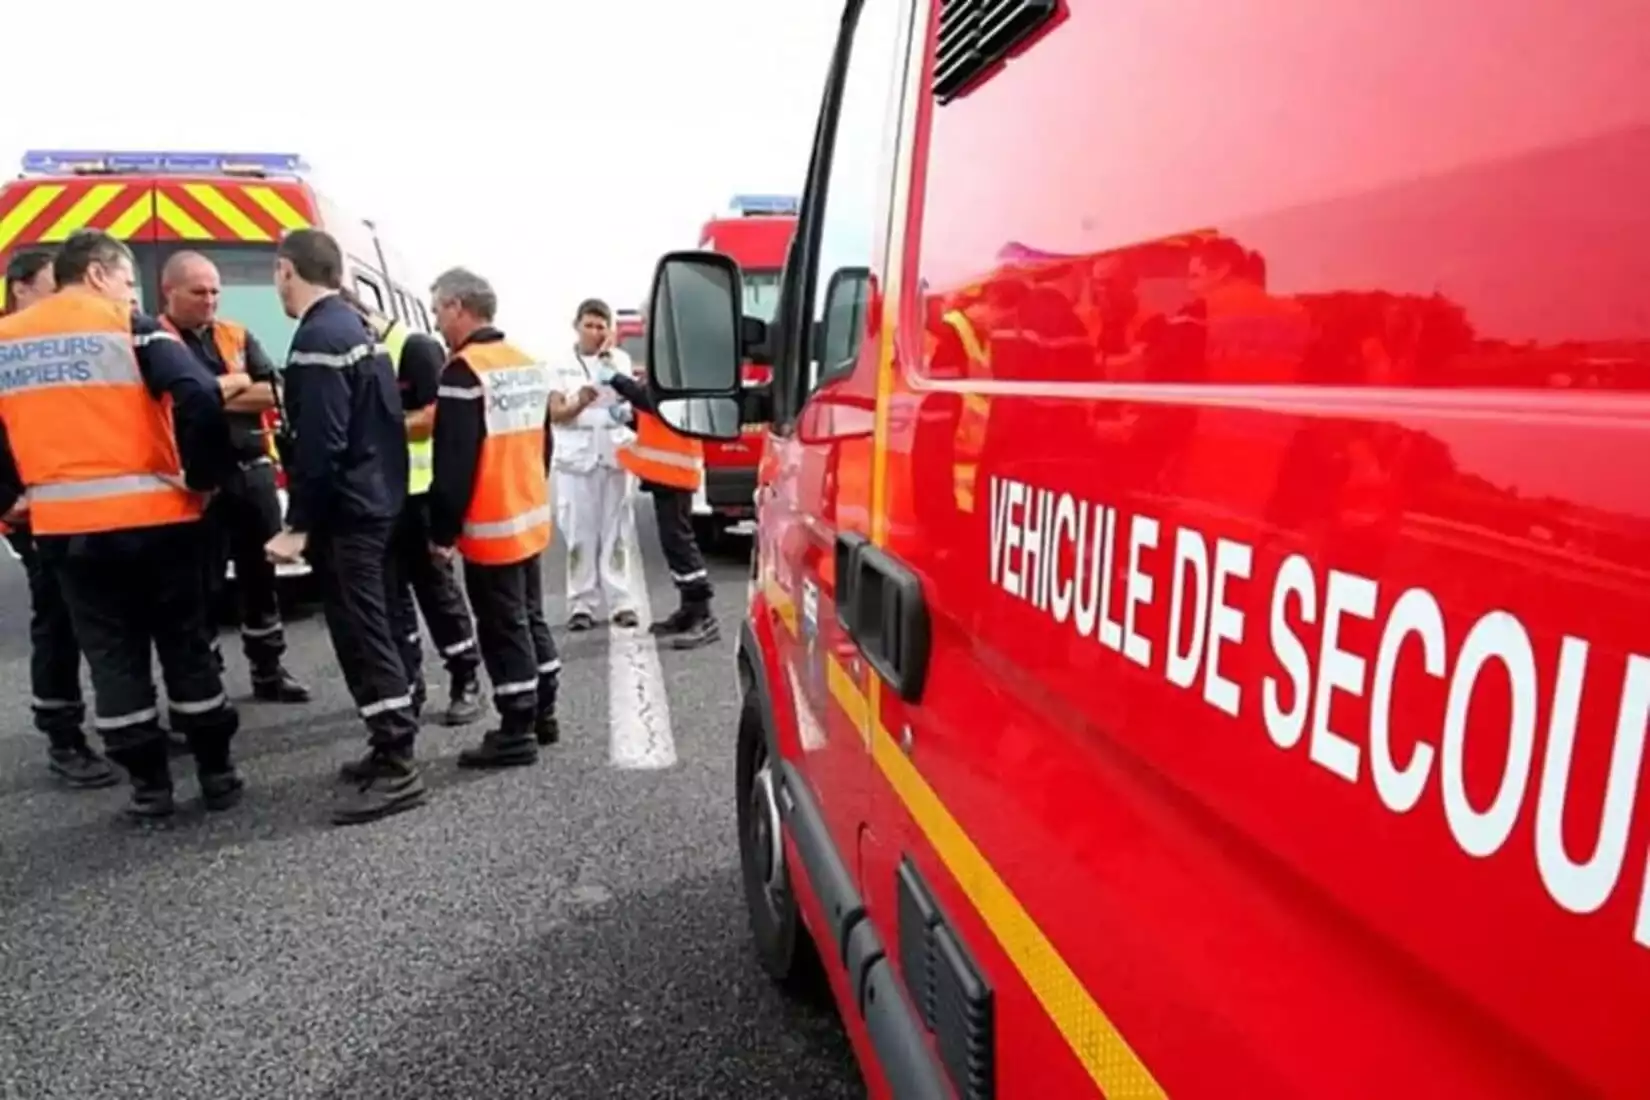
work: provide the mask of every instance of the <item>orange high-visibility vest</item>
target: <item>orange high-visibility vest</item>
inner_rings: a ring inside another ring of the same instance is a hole
[[[695,491],[700,487],[702,475],[702,445],[698,440],[675,432],[656,415],[635,409],[636,439],[617,450],[617,458],[621,466],[645,482],[687,491]]]
[[[475,475],[474,491],[456,547],[467,561],[487,565],[507,565],[524,561],[548,548],[552,534],[544,435],[551,390],[549,368],[503,341],[467,345],[453,358],[462,358],[476,375],[481,386],[472,396],[482,401],[486,430]]]
[[[193,521],[201,517],[202,497],[186,488],[171,421],[169,400],[155,400],[140,375],[128,304],[112,302],[77,288],[70,288],[0,321],[0,413],[27,496],[31,525],[36,535],[82,534]],[[174,339],[168,333],[137,340]]]
[[[231,373],[243,373],[247,370],[246,359],[248,340],[248,329],[235,322],[219,319],[212,323],[213,343],[227,371]],[[274,441],[277,425],[277,411],[272,408],[259,413],[265,452],[272,460],[278,458]],[[162,315],[159,322],[169,331],[181,338],[181,333],[169,317]]]

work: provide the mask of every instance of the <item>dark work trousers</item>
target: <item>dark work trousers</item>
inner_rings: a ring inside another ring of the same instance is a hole
[[[389,552],[394,522],[387,520],[356,521],[345,529],[310,533],[306,551],[320,580],[324,615],[339,665],[375,748],[398,754],[410,754],[418,728],[410,688],[390,613],[398,572]]]
[[[538,714],[554,714],[561,664],[545,615],[540,554],[512,565],[487,565],[465,562],[465,586],[475,613],[477,636],[483,661],[492,684],[494,704],[508,733],[528,730]]]
[[[470,612],[451,563],[440,561],[431,553],[428,524],[428,500],[425,494],[409,496],[394,535],[392,553],[395,559],[397,584],[391,609],[409,683],[420,696],[423,688],[422,645],[417,616],[420,610],[451,678],[456,682],[473,678],[479,663]]]
[[[713,596],[713,589],[702,553],[697,543],[692,522],[693,492],[659,485],[648,485],[647,489],[652,496],[656,520],[666,565],[684,608],[708,604]]]
[[[219,673],[206,641],[204,595],[200,581],[205,545],[202,523],[193,522],[89,537],[56,537],[40,541],[40,550],[49,570],[57,575],[76,635],[89,665],[94,694],[94,723],[111,759],[136,773],[157,754],[164,760],[166,734],[160,724],[151,661],[151,647],[158,658],[165,684],[172,727],[185,735],[201,769],[217,772],[227,768],[229,745],[239,721],[225,695]]]
[[[30,658],[31,704],[35,728],[47,736],[54,749],[76,748],[84,743],[85,708],[80,685],[81,652],[56,574],[41,560],[28,527],[18,525],[6,537],[23,562],[30,596]]]
[[[265,458],[245,464],[230,474],[208,508],[204,522],[207,535],[207,549],[204,574],[209,612],[205,629],[212,648],[217,650],[217,627],[211,613],[218,606],[226,580],[226,565],[233,560],[240,609],[242,645],[255,681],[278,678],[286,646],[277,591],[276,570],[265,554],[265,544],[281,530],[282,520],[273,465]]]

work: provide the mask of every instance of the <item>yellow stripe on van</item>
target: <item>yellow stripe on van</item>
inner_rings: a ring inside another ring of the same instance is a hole
[[[66,240],[71,233],[87,226],[93,218],[112,202],[127,188],[125,184],[101,183],[90,188],[78,199],[41,234],[39,239],[41,243],[58,243]]]
[[[272,240],[271,235],[230,201],[213,185],[202,183],[185,183],[182,188],[186,193],[221,222],[239,239],[251,242],[266,242]]]
[[[158,190],[154,192],[155,216],[177,234],[180,239],[189,240],[210,240],[214,235],[197,220],[163,192]]]
[[[31,187],[15,207],[0,219],[0,251],[4,251],[65,189],[61,184],[40,184]]]
[[[310,220],[299,212],[271,187],[260,185],[247,185],[242,188],[244,194],[271,216],[285,231],[310,227]]]

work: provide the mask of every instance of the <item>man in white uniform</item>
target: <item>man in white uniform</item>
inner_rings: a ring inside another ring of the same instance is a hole
[[[576,344],[552,364],[552,384],[572,403],[586,387],[596,387],[599,396],[570,423],[554,425],[554,466],[558,524],[567,545],[568,574],[566,587],[570,630],[583,631],[593,628],[604,607],[616,627],[635,628],[639,621],[629,586],[625,547],[632,516],[630,507],[631,475],[618,464],[618,451],[634,439],[627,406],[612,388],[598,383],[606,365],[629,375],[632,366],[624,350],[612,347],[612,310],[598,298],[581,302],[575,320]]]

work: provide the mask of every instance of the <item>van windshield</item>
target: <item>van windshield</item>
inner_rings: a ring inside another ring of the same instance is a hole
[[[776,269],[745,270],[742,273],[743,296],[742,307],[745,316],[767,322],[773,319],[777,303],[780,281],[780,271]]]
[[[177,251],[198,251],[216,264],[221,277],[220,317],[243,324],[277,365],[284,363],[296,323],[286,316],[274,287],[274,244],[164,243],[135,245],[142,311],[156,315],[161,311],[160,273],[166,260]]]

